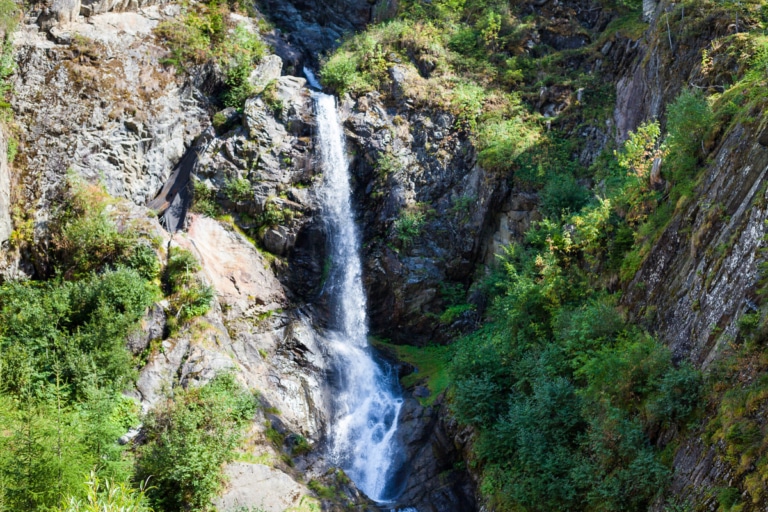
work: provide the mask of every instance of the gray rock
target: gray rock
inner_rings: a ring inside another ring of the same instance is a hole
[[[304,485],[300,484],[280,470],[265,465],[240,462],[234,462],[226,466],[224,472],[228,479],[229,484],[223,495],[215,501],[216,508],[225,512],[230,512],[236,510],[256,508],[268,512],[282,512],[289,509],[296,509],[310,501],[306,497],[311,496],[310,492]]]
[[[289,231],[283,226],[276,226],[278,227],[267,229],[263,237],[263,242],[266,249],[271,253],[282,256],[286,254],[292,245],[293,240],[291,238]]]
[[[79,0],[54,0],[49,10],[60,24],[68,24],[76,21],[80,13],[81,1]]]
[[[281,58],[276,55],[268,55],[262,59],[260,63],[256,67],[249,76],[248,80],[252,87],[255,94],[261,93],[269,83],[277,79],[281,76],[283,63]]]
[[[166,320],[165,312],[161,304],[157,303],[150,307],[141,322],[140,328],[129,336],[127,340],[127,345],[133,354],[139,354],[149,346],[151,341],[161,339],[165,330]]]
[[[228,107],[218,112],[214,115],[213,122],[214,127],[217,133],[220,134],[224,133],[234,127],[239,120],[240,122],[240,113],[233,107]]]
[[[256,97],[246,101],[244,108],[244,124],[248,132],[250,139],[254,140],[260,149],[268,150],[283,143],[287,135],[286,128],[274,118],[262,98]]]

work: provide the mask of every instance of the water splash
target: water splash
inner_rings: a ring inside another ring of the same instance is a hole
[[[335,463],[340,466],[366,495],[375,501],[384,502],[393,498],[392,479],[398,468],[401,452],[396,442],[395,434],[402,403],[397,378],[391,368],[376,363],[367,342],[366,299],[362,283],[362,271],[359,253],[359,238],[353,215],[347,160],[344,149],[344,135],[338,118],[334,97],[318,92],[313,92],[317,121],[317,138],[324,176],[320,194],[330,239],[331,267],[326,286],[333,307],[334,330],[329,335],[329,346],[339,378],[331,435],[332,444],[331,453]]]
[[[303,72],[305,76],[310,87],[317,90],[322,90],[323,88],[317,79],[313,71],[305,66],[303,68]]]

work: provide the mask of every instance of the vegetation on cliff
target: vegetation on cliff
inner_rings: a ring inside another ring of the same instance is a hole
[[[255,408],[255,398],[226,374],[198,389],[178,390],[173,398],[142,415],[136,402],[122,394],[132,386],[143,355],[133,356],[126,347],[126,339],[137,330],[147,308],[166,294],[176,319],[171,329],[208,310],[212,298],[210,288],[201,285],[195,275],[199,265],[189,252],[174,248],[164,269],[157,256],[159,247],[141,221],[124,216],[124,204],[107,196],[101,187],[89,185],[72,178],[49,225],[49,251],[40,253],[41,268],[51,269],[47,280],[8,282],[0,286],[0,452],[0,511],[59,510],[70,512],[85,510],[121,510],[142,511],[179,510],[193,503],[195,510],[206,510],[222,483],[221,464],[234,456],[233,450]],[[138,452],[117,440],[143,421],[147,438]]]
[[[724,510],[738,510],[749,500],[758,505],[765,498],[764,427],[754,414],[764,405],[763,357],[757,347],[764,331],[763,314],[756,312],[742,323],[742,337],[751,341],[715,370],[704,376],[685,361],[673,361],[670,352],[649,333],[642,317],[629,322],[620,301],[622,288],[628,285],[674,215],[695,199],[698,180],[717,141],[738,123],[757,125],[766,102],[766,2],[679,2],[665,7],[654,27],[674,55],[681,41],[710,38],[694,64],[709,86],[687,85],[663,110],[662,117],[641,124],[620,147],[607,142],[596,158],[580,158],[587,142],[581,136],[605,125],[613,115],[616,70],[599,71],[609,41],[639,38],[650,27],[641,19],[640,2],[599,2],[607,17],[589,27],[576,23],[558,30],[557,9],[549,4],[535,10],[525,2],[447,0],[430,2],[402,2],[398,19],[382,23],[348,39],[325,62],[321,75],[326,87],[355,96],[379,89],[395,104],[406,98],[410,107],[449,111],[476,144],[479,165],[507,176],[512,185],[537,192],[543,219],[505,253],[482,287],[492,303],[481,328],[453,345],[449,399],[457,420],[476,429],[473,464],[482,475],[481,492],[495,510],[646,510],[669,482],[671,464],[678,440],[706,424],[710,443],[719,445],[741,479],[739,485],[712,496]],[[429,359],[429,351],[398,350],[406,360]],[[724,35],[713,37],[701,31],[721,23],[730,24]],[[669,497],[667,507],[696,507]],[[548,93],[562,91],[547,110]],[[421,378],[432,388],[435,371]],[[737,375],[744,366],[750,367],[750,377]],[[738,390],[724,391],[736,381]]]

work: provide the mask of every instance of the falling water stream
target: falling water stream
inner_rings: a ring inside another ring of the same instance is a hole
[[[359,236],[354,220],[343,131],[339,121],[334,97],[320,92],[313,92],[317,123],[317,138],[324,179],[320,194],[329,236],[331,266],[325,289],[332,303],[332,331],[328,334],[329,344],[339,382],[334,401],[334,414],[331,427],[331,456],[365,494],[376,502],[385,503],[396,498],[397,490],[393,481],[401,463],[402,453],[395,436],[400,411],[403,401],[396,375],[385,363],[376,360],[367,340],[366,298],[362,283]],[[311,85],[317,85],[311,73],[307,73]]]

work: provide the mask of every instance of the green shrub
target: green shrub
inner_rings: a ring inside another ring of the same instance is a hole
[[[169,327],[172,333],[180,325],[198,316],[205,314],[210,308],[215,295],[213,288],[203,283],[196,275],[201,269],[200,264],[190,251],[176,247],[171,247],[167,264],[163,276],[163,283],[165,291],[169,298],[170,309]]]
[[[361,81],[360,77],[357,71],[358,64],[358,60],[353,54],[345,52],[336,52],[329,59],[323,62],[320,74],[320,78],[324,86],[332,90],[338,94],[342,95],[353,88],[353,86],[359,86]]]
[[[691,418],[696,411],[701,401],[703,393],[703,381],[702,374],[691,366],[690,363],[685,362],[673,371],[666,373],[659,383],[658,394],[650,401],[648,408],[651,416],[657,421],[666,425],[674,423],[680,424]]]
[[[694,179],[700,161],[704,156],[703,142],[713,123],[713,113],[706,99],[701,95],[685,89],[669,106],[667,112],[668,119],[667,128],[669,135],[666,143],[668,147],[668,156],[664,165],[670,169],[670,177],[679,187],[684,181]]]
[[[502,172],[510,170],[517,159],[536,142],[539,136],[538,128],[530,125],[518,117],[503,121],[486,123],[479,132],[477,142],[479,151],[478,158],[480,165],[492,171]]]
[[[540,208],[544,214],[554,218],[558,218],[565,215],[578,212],[584,206],[589,202],[591,195],[587,189],[578,183],[574,177],[568,174],[565,174],[551,179],[544,188],[540,195]]]
[[[400,243],[405,248],[409,247],[420,234],[426,220],[424,213],[417,211],[404,211],[393,223],[394,236]]]
[[[85,484],[86,492],[85,500],[74,497],[69,497],[65,504],[56,509],[56,512],[151,512],[144,493],[143,489],[133,489],[126,483],[101,479],[92,471]]]
[[[242,388],[231,375],[220,375],[202,387],[176,388],[173,400],[160,404],[145,417],[146,443],[139,448],[136,477],[141,481],[151,478],[152,486],[146,492],[154,506],[166,510],[186,510],[207,511],[212,510],[211,500],[223,486],[223,464],[232,460],[256,409],[254,396]]]
[[[216,218],[220,212],[219,206],[216,202],[216,194],[214,190],[209,188],[201,181],[196,179],[193,183],[194,191],[192,208],[190,209],[194,212],[202,214],[212,218]]]
[[[35,382],[54,382],[57,378],[67,384],[69,392],[76,396],[82,396],[94,381],[120,391],[132,373],[130,357],[124,345],[126,336],[134,327],[154,298],[154,293],[136,271],[121,268],[74,283],[53,281],[42,285],[31,283],[9,283],[0,288],[0,359],[5,370],[4,383],[6,389],[21,391],[27,378]],[[31,374],[24,376],[25,368],[30,368]]]
[[[247,178],[235,178],[227,181],[224,190],[225,195],[231,202],[239,202],[251,200],[253,199],[252,183]]]

